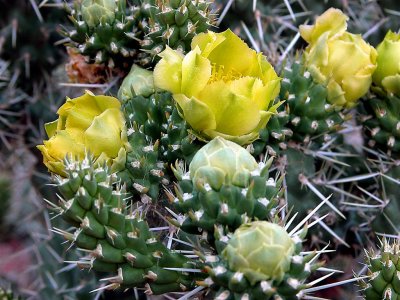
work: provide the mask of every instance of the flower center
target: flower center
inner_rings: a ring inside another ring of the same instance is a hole
[[[241,73],[233,69],[226,71],[223,65],[212,64],[212,70],[210,80],[209,78],[208,84],[218,81],[222,81],[226,82],[235,80],[240,78],[243,75]]]

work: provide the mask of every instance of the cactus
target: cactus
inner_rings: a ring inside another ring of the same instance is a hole
[[[321,267],[323,263],[315,261],[316,253],[306,254],[301,254],[302,242],[307,232],[307,228],[299,231],[296,235],[291,236],[280,225],[263,221],[259,221],[242,225],[236,230],[227,244],[220,257],[206,257],[207,264],[206,269],[209,276],[202,284],[209,286],[216,291],[215,299],[301,299],[307,294],[303,290],[308,287],[305,281],[311,273]]]
[[[400,151],[400,121],[399,117],[400,98],[392,94],[393,95],[377,96],[370,99],[366,99],[363,103],[363,107],[360,108],[360,121],[364,127],[365,133],[369,139],[368,144],[369,147],[379,147],[385,152],[389,151],[389,153],[394,152],[396,153]]]
[[[133,203],[128,207],[127,199],[130,195],[125,192],[125,188],[116,182],[117,176],[106,167],[95,167],[93,159],[87,157],[81,162],[66,161],[67,179],[58,178],[58,186],[62,196],[60,206],[52,205],[69,224],[76,227],[75,233],[63,232],[64,237],[89,254],[90,258],[83,258],[77,262],[80,267],[115,274],[105,279],[108,283],[108,287],[140,287],[145,288],[147,294],[160,294],[173,291],[183,291],[193,286],[195,278],[178,271],[167,270],[166,268],[189,268],[195,266],[195,261],[191,261],[184,256],[173,252],[161,243],[150,230],[143,211]]]
[[[400,150],[400,120],[398,116],[400,107],[400,92],[398,85],[400,78],[399,70],[397,65],[389,63],[396,60],[399,56],[398,50],[400,46],[400,35],[389,31],[377,48],[378,56],[377,60],[378,66],[373,76],[373,84],[371,88],[369,97],[365,99],[360,106],[358,120],[363,129],[364,136],[368,139],[368,146],[378,151],[369,151],[365,154],[369,159],[369,164],[371,169],[381,173],[383,177],[375,186],[374,195],[383,200],[379,208],[379,213],[375,213],[371,218],[371,226],[373,230],[380,233],[395,234],[399,231],[399,225],[395,222],[396,218],[394,213],[398,208],[400,203],[397,196],[399,172],[398,161]]]
[[[142,66],[156,63],[160,59],[157,55],[161,53],[167,46],[173,49],[177,49],[183,53],[190,51],[191,47],[191,42],[194,36],[202,32],[206,32],[214,23],[214,15],[211,9],[211,1],[207,0],[198,0],[194,1],[184,0],[160,0],[147,0],[142,3],[142,13],[148,17],[148,23],[144,30],[144,37],[140,43],[143,53],[139,62]]]
[[[166,46],[186,52],[190,49],[190,44],[193,37],[200,32],[204,32],[214,23],[209,1],[175,1],[159,1],[153,0],[135,1],[131,4],[125,0],[113,1],[102,1],[86,0],[81,3],[76,2],[73,8],[69,10],[71,20],[74,26],[74,30],[64,31],[64,35],[70,38],[71,44],[83,55],[89,57],[89,62],[99,64],[105,63],[111,69],[115,68],[126,72],[133,61],[143,66],[148,66],[158,61],[157,55],[163,51]]]
[[[138,37],[141,33],[140,22],[140,8],[136,5],[127,5],[127,0],[109,1],[103,1],[85,0],[81,2],[76,1],[73,6],[67,9],[74,27],[75,28],[69,31],[64,29],[63,34],[71,40],[70,45],[78,50],[80,54],[88,57],[90,62],[100,64],[104,63],[111,69],[116,68],[123,71],[128,69],[138,53],[139,46]]]
[[[194,140],[193,136],[189,133],[189,127],[179,114],[174,104],[171,93],[155,91],[153,84],[153,77],[151,72],[134,65],[122,84],[118,93],[128,128],[128,140],[133,150],[127,154],[126,170],[118,174],[127,182],[129,187],[133,186],[132,192],[141,194],[144,199],[150,197],[154,202],[158,199],[161,183],[167,184],[169,180],[169,165],[173,163],[178,159],[185,159],[190,161],[194,154],[200,146],[199,142]]]
[[[400,270],[399,263],[400,246],[398,241],[389,242],[385,239],[382,240],[379,251],[374,251],[372,248],[370,251],[366,251],[366,261],[368,269],[368,274],[367,278],[360,280],[361,291],[365,300],[395,299],[399,297],[400,293],[400,279],[399,275]]]
[[[280,107],[277,114],[272,117],[266,128],[264,128],[260,134],[261,138],[253,143],[254,155],[258,155],[265,151],[265,147],[268,145],[270,154],[274,154],[287,148],[286,142],[289,140],[305,144],[327,142],[332,140],[332,135],[341,129],[345,120],[349,118],[343,111],[338,109],[327,100],[327,90],[325,86],[316,82],[308,71],[305,65],[304,56],[295,61],[291,64],[287,64],[283,69],[281,74],[282,80],[279,98],[286,103]]]
[[[276,211],[282,191],[281,190],[282,178],[276,179],[269,177],[269,169],[273,160],[258,164],[247,151],[238,145],[220,138],[216,138],[199,150],[194,157],[189,167],[189,172],[184,172],[183,168],[177,164],[174,170],[179,182],[175,189],[176,197],[169,195],[170,201],[179,213],[183,213],[185,218],[180,226],[183,231],[193,234],[204,234],[213,244],[214,240],[218,241],[230,233],[235,231],[241,224],[254,220],[267,220],[273,217]],[[224,246],[217,242],[216,246],[218,250]]]

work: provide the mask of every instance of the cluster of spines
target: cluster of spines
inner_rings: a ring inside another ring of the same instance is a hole
[[[399,299],[400,295],[400,245],[398,241],[391,243],[384,239],[381,246],[380,251],[376,252],[374,250],[366,251],[366,256],[368,267],[368,271],[367,278],[360,280],[359,284],[362,288],[363,297],[367,300],[386,300]]]
[[[154,94],[147,98],[142,96],[136,96],[123,103],[123,110],[128,126],[128,140],[132,147],[132,151],[127,154],[127,160],[126,169],[122,178],[127,181],[134,190],[140,194],[143,200],[147,199],[157,201],[161,182],[168,185],[168,180],[165,175],[165,163],[159,159],[161,134],[164,129],[165,119],[165,110],[171,109],[169,103],[170,94],[165,97]]]
[[[126,180],[131,188],[131,186],[145,198],[149,197],[154,201],[158,199],[160,184],[168,185],[168,178],[166,168],[177,159],[183,159],[190,160],[196,151],[200,148],[200,144],[194,141],[194,136],[190,134],[186,123],[179,114],[173,102],[172,95],[166,92],[157,92],[148,97],[136,96],[123,103],[123,109],[128,126],[128,140],[132,147],[132,151],[127,154],[127,159],[126,170],[119,175]]]
[[[189,126],[179,113],[177,107],[172,104],[168,107],[173,109],[170,111],[166,112],[166,122],[163,128],[167,131],[161,133],[161,152],[160,154],[163,160],[171,164],[178,159],[185,159],[186,162],[190,162],[197,151],[201,148],[202,144],[198,141],[196,137],[191,131]]]
[[[320,137],[320,140],[327,141],[331,139],[330,134],[337,132],[347,117],[342,112],[327,101],[327,89],[321,84],[316,83],[309,72],[305,69],[304,62],[300,61],[296,61],[290,66],[286,66],[281,75],[283,79],[281,84],[280,99],[286,102],[285,108],[289,118],[287,126],[293,133],[292,139],[302,142],[307,143],[312,139]]]
[[[165,268],[193,268],[196,262],[172,251],[162,244],[151,231],[147,223],[143,218],[144,213],[139,206],[128,208],[126,202],[130,195],[126,193],[124,187],[119,185],[116,181],[118,177],[105,166],[94,166],[93,161],[87,157],[81,162],[65,161],[67,178],[58,178],[58,186],[60,193],[60,205],[50,204],[70,225],[77,227],[73,233],[57,230],[67,239],[89,255],[77,262],[78,266],[100,272],[113,273],[117,275],[103,279],[108,282],[107,288],[124,287],[122,288],[139,287],[145,288],[147,294],[161,294],[173,291],[183,291],[191,287],[194,279],[178,271],[173,271]]]
[[[228,263],[219,256],[201,256],[207,266],[205,268],[209,277],[200,283],[201,284],[209,287],[216,292],[215,299],[233,300],[236,299],[264,299],[268,300],[272,299],[287,300],[301,299],[305,295],[304,291],[309,285],[305,282],[311,273],[323,266],[324,262],[317,261],[317,253],[313,252],[305,254],[302,253],[302,243],[307,233],[307,229],[305,228],[291,237],[295,243],[295,252],[291,259],[290,269],[285,273],[284,277],[281,281],[273,280],[266,280],[260,281],[253,285],[246,279],[243,273],[230,270]]]
[[[260,131],[260,139],[255,141],[251,146],[253,155],[257,156],[266,151],[271,155],[275,156],[288,148],[288,142],[293,141],[308,144],[312,141],[325,142],[332,140],[332,134],[338,132],[342,127],[343,122],[347,119],[345,113],[327,102],[327,89],[321,84],[316,83],[313,79],[310,73],[306,69],[303,61],[295,61],[291,65],[287,64],[283,69],[281,75],[282,79],[279,100],[285,102],[278,109],[277,113],[273,115],[265,128]]]
[[[120,62],[130,61],[138,55],[139,43],[138,41],[141,33],[139,21],[140,7],[133,5],[126,8],[126,0],[118,1],[118,6],[115,12],[115,19],[111,23],[103,22],[94,27],[90,27],[82,18],[81,6],[77,1],[73,8],[68,8],[71,20],[75,29],[61,32],[70,39],[73,46],[83,55],[89,58],[89,62],[94,62],[98,64],[105,63],[111,68],[116,67],[121,68]],[[125,67],[130,68],[130,64]]]
[[[363,103],[361,110],[364,109],[360,115],[360,120],[366,134],[370,139],[368,143],[369,147],[374,147],[376,144],[386,151],[394,152],[396,153],[400,151],[400,98],[394,95],[388,95],[378,95],[370,99],[366,99]]]
[[[191,41],[196,34],[207,31],[213,24],[213,14],[210,7],[212,2],[205,0],[196,0],[192,1],[186,0],[151,0],[142,5],[142,14],[146,15],[149,17],[147,26],[144,27],[145,35],[141,43],[142,50],[149,55],[142,58],[141,64],[146,65],[157,59],[157,55],[163,51],[167,45],[172,48],[179,50],[184,53],[190,50]]]
[[[183,231],[193,234],[201,234],[210,239],[216,241],[217,249],[225,245],[220,245],[219,241],[227,239],[227,235],[233,232],[242,224],[255,220],[267,220],[273,217],[279,204],[280,198],[282,195],[282,185],[283,177],[279,177],[277,180],[269,176],[269,169],[272,163],[272,158],[265,163],[260,163],[259,167],[252,173],[249,186],[238,186],[231,184],[223,184],[219,190],[214,189],[207,183],[200,181],[193,183],[188,172],[184,172],[183,168],[177,164],[173,171],[179,182],[175,187],[175,197],[172,193],[168,193],[169,199],[176,209],[176,211],[183,214],[185,218],[179,225]]]

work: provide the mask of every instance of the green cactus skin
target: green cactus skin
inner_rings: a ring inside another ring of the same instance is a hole
[[[90,62],[94,62],[99,64],[106,63],[111,68],[117,67],[118,69],[127,70],[131,65],[133,60],[138,54],[139,45],[138,38],[141,33],[140,22],[140,6],[134,5],[127,7],[127,0],[117,0],[117,10],[115,11],[114,20],[105,20],[99,24],[91,26],[83,20],[82,11],[83,5],[76,1],[74,7],[69,9],[70,19],[73,22],[74,30],[61,32],[71,39],[71,46],[76,48],[80,54],[88,57]]]
[[[144,27],[145,35],[141,43],[142,50],[148,54],[141,57],[140,65],[147,65],[151,63],[156,63],[158,59],[157,55],[163,51],[168,46],[173,49],[177,49],[184,53],[190,51],[191,47],[191,41],[195,35],[207,31],[214,23],[214,16],[210,7],[212,2],[208,0],[197,0],[193,1],[185,0],[146,0],[142,5],[142,14],[149,16],[148,25]]]
[[[94,167],[91,159],[87,158],[82,162],[66,161],[67,179],[58,178],[58,187],[61,194],[60,201],[60,206],[55,208],[66,222],[77,228],[74,233],[65,232],[64,237],[89,254],[91,258],[77,262],[78,266],[101,272],[112,273],[116,276],[110,276],[105,280],[114,288],[120,287],[125,288],[137,287],[145,288],[147,294],[161,294],[174,291],[183,291],[192,287],[196,278],[191,277],[181,272],[164,269],[169,267],[180,268],[195,268],[195,262],[165,247],[150,230],[146,221],[139,216],[140,212],[133,211],[133,206],[129,211],[125,202],[129,194],[125,193],[124,187],[115,183],[117,176],[106,167]]]
[[[309,72],[305,70],[304,62],[295,62],[289,67],[285,67],[281,76],[283,77],[280,95],[281,100],[285,100],[287,104],[287,112],[289,116],[289,122],[288,127],[293,131],[293,139],[302,142],[306,142],[312,137],[321,136],[324,142],[330,139],[329,133],[337,132],[346,117],[327,101],[327,89],[322,85],[315,82]]]
[[[400,166],[394,166],[385,172],[386,177],[382,178],[380,189],[382,191],[384,191],[385,201],[386,201],[385,205],[381,211],[375,213],[375,217],[371,223],[372,229],[376,232],[397,235],[400,230],[400,225],[398,221],[398,214],[400,210],[400,200],[398,196],[399,190],[399,184],[387,178],[391,178],[398,181],[400,178]]]
[[[368,145],[371,147],[378,147],[384,151],[388,151],[392,153],[400,152],[400,98],[393,95],[384,95],[382,94],[370,99],[363,100],[363,107],[360,106],[360,121],[368,138],[370,138]]]
[[[166,92],[157,92],[147,97],[141,96],[134,96],[130,99],[126,98],[122,105],[128,127],[128,138],[133,150],[127,154],[127,161],[126,170],[118,175],[128,182],[128,188],[136,182],[135,189],[144,197],[148,196],[154,201],[158,199],[158,195],[161,183],[166,184],[169,182],[168,175],[169,165],[173,163],[178,159],[184,159],[189,162],[201,145],[189,131],[188,126],[179,114],[174,104],[171,94]]]
[[[177,164],[174,172],[179,182],[175,189],[176,197],[170,195],[170,200],[178,212],[185,215],[185,219],[181,225],[181,229],[186,232],[193,234],[205,234],[212,242],[215,238],[217,249],[222,249],[226,245],[218,241],[227,239],[227,234],[233,232],[241,225],[252,220],[267,220],[273,217],[276,211],[282,192],[282,183],[283,177],[276,180],[269,177],[269,169],[273,160],[271,158],[268,162],[259,164],[256,170],[253,171],[249,180],[249,185],[245,186],[230,184],[224,184],[218,189],[213,188],[210,184],[202,182],[192,182],[189,172],[186,172]]]
[[[372,250],[366,252],[366,259],[368,266],[368,272],[369,278],[360,281],[359,283],[362,288],[364,299],[369,300],[391,300],[400,298],[400,246],[398,241],[391,243],[384,239],[380,248],[380,252],[376,252]]]
[[[302,247],[302,241],[305,237],[307,233],[307,229],[303,229],[296,235],[292,237],[295,246],[293,255],[290,258],[290,267],[284,274],[282,279],[259,280],[252,283],[240,272],[236,272],[229,267],[228,260],[222,256],[204,256],[207,266],[205,267],[209,277],[201,283],[215,291],[215,295],[214,299],[221,299],[228,300],[245,299],[254,300],[263,299],[267,300],[271,299],[294,300],[301,299],[304,294],[303,289],[307,288],[306,280],[311,273],[322,266],[323,262],[312,262],[317,253],[313,253],[306,255],[300,254]]]
[[[287,148],[287,141],[292,141],[307,144],[311,141],[318,142],[329,141],[334,133],[338,131],[347,117],[340,109],[335,107],[327,102],[327,89],[322,85],[315,82],[309,72],[307,71],[303,61],[294,61],[291,65],[287,64],[282,71],[280,76],[283,78],[281,85],[279,100],[286,102],[278,108],[278,113],[272,117],[267,126],[260,134],[260,139],[253,143],[254,155],[258,155],[265,152],[265,147],[272,155]]]

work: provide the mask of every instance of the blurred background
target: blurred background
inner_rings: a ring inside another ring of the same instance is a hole
[[[69,17],[73,1],[49,0],[0,0],[0,220],[0,287],[6,289],[10,288],[24,299],[134,299],[134,294],[111,292],[105,294],[88,292],[98,287],[98,282],[92,273],[78,274],[83,272],[63,261],[74,261],[77,255],[74,249],[68,251],[68,245],[62,244],[63,239],[52,232],[50,223],[57,228],[59,220],[49,213],[43,199],[53,200],[56,194],[52,190],[49,174],[43,165],[41,155],[35,147],[45,139],[44,123],[56,119],[56,111],[67,95],[72,98],[81,94],[86,88],[98,93],[115,93],[125,70],[115,69],[110,65],[98,64],[88,64],[84,57],[73,48],[66,32],[72,30],[73,25]],[[230,28],[239,35],[253,48],[264,53],[275,66],[279,66],[288,56],[292,56],[304,45],[298,33],[298,25],[311,22],[329,7],[341,8],[350,18],[349,23],[351,33],[360,33],[374,47],[382,40],[387,30],[400,27],[400,2],[396,0],[375,1],[359,0],[217,0],[213,3],[216,16],[215,31]],[[334,290],[327,297],[334,299],[350,299],[351,296],[336,295]],[[347,271],[353,270],[350,264]]]

